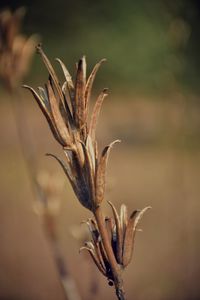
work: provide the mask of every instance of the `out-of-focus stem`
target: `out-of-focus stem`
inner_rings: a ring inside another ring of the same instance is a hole
[[[28,174],[33,192],[37,198],[46,203],[48,200],[45,196],[43,191],[41,187],[38,183],[36,179],[36,160],[35,162],[36,155],[34,150],[34,146],[29,136],[30,136],[27,127],[25,115],[21,111],[21,98],[17,90],[10,92],[10,99],[12,111],[14,119],[21,152],[24,160],[26,169]],[[55,225],[51,220],[51,227],[49,221],[46,223],[47,220],[45,220],[45,229],[50,241],[58,271],[60,276],[61,282],[66,300],[81,300],[76,284],[73,278],[68,270],[64,261],[58,245],[57,236],[55,229]],[[24,130],[27,132],[24,135]]]
[[[40,196],[41,190],[36,180],[36,164],[35,157],[36,157],[33,143],[29,137],[28,127],[27,127],[25,115],[22,112],[21,100],[21,96],[18,90],[16,89],[10,91],[10,102],[13,116],[15,124],[17,136],[19,143],[20,148],[25,165],[27,173],[29,177],[31,186],[33,193],[40,197],[43,195],[41,194]],[[26,130],[26,132],[24,135],[24,130]]]
[[[70,274],[64,261],[57,242],[55,241],[51,241],[52,247],[54,252],[54,256],[59,273],[63,289],[66,296],[67,300],[81,300],[81,298],[75,282],[73,278]]]
[[[117,296],[119,300],[125,300],[125,294],[123,286],[123,281],[121,275],[121,270],[116,261],[112,248],[107,232],[105,225],[104,217],[102,213],[101,207],[99,206],[94,212],[95,219],[96,219],[100,234],[105,251],[111,267],[111,271],[113,276],[116,293]]]
[[[75,282],[72,276],[71,276],[66,264],[64,261],[58,242],[57,236],[56,225],[55,217],[48,214],[46,214],[43,219],[44,223],[43,225],[47,235],[52,248],[54,257],[60,277],[62,286],[67,300],[81,300],[81,297],[78,290]]]

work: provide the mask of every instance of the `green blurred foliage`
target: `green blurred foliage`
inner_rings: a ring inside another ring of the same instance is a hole
[[[88,58],[88,66],[92,65],[99,59],[105,57],[109,60],[104,71],[100,72],[98,80],[100,86],[107,86],[116,91],[126,92],[131,91],[156,94],[160,93],[173,92],[180,89],[192,92],[198,92],[200,75],[199,69],[200,63],[199,55],[200,45],[198,39],[200,31],[199,26],[200,4],[196,1],[176,0],[172,1],[156,0],[148,1],[142,0],[134,1],[128,0],[124,1],[114,0],[90,1],[73,0],[39,1],[20,0],[1,3],[1,8],[10,5],[13,9],[22,5],[27,6],[27,14],[23,30],[28,34],[35,32],[41,35],[44,47],[51,58],[58,57],[62,58],[72,72],[74,67],[72,64],[84,53]],[[41,72],[41,66],[38,58],[32,71],[32,79],[36,79]]]

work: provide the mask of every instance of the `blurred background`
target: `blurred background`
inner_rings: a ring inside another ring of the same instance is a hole
[[[200,299],[200,289],[199,285],[200,271],[199,253],[200,247],[199,237],[200,225],[199,213],[200,187],[200,106],[199,98],[200,88],[200,2],[195,0],[189,1],[184,0],[120,1],[63,0],[51,1],[7,1],[1,0],[0,9],[9,8],[13,11],[23,5],[27,9],[21,32],[28,36],[34,33],[38,34],[46,53],[54,64],[56,70],[63,80],[58,64],[52,60],[57,57],[63,60],[73,75],[75,70],[75,64],[82,55],[87,55],[88,74],[96,62],[104,57],[108,61],[102,66],[97,76],[92,97],[92,106],[98,94],[104,87],[108,87],[110,92],[103,106],[98,128],[98,136],[101,147],[118,137],[123,142],[114,148],[110,159],[106,197],[119,207],[121,203],[127,204],[130,211],[150,205],[153,209],[146,214],[141,224],[142,232],[137,234],[133,260],[123,275],[128,299],[145,300],[166,300],[170,299],[193,300]],[[60,246],[66,263],[76,282],[83,299],[115,299],[114,292],[107,284],[105,279],[90,264],[86,255],[79,254],[80,242],[74,239],[72,232],[75,225],[82,228],[81,221],[90,217],[90,212],[81,207],[72,192],[71,188],[58,165],[44,154],[48,152],[62,155],[60,148],[51,136],[47,123],[29,93],[21,89],[13,101],[1,83],[0,88],[0,123],[1,127],[0,152],[1,177],[0,224],[0,300],[36,300],[64,299],[51,249],[39,219],[33,209],[35,198],[20,146],[11,101],[15,102],[20,111],[23,134],[27,135],[37,155],[36,167],[39,171],[48,170],[56,180],[64,181],[64,188],[60,190],[61,208],[57,218],[57,228]],[[34,87],[43,86],[47,79],[47,73],[39,56],[35,54],[30,70],[23,82]],[[110,208],[105,204],[105,214],[110,214]]]

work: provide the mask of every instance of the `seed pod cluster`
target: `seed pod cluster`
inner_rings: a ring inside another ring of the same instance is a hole
[[[116,260],[119,266],[123,269],[131,262],[133,251],[135,236],[138,229],[138,225],[143,215],[151,207],[147,207],[141,210],[134,210],[129,217],[128,214],[126,205],[122,204],[120,209],[120,213],[119,215],[114,205],[110,202],[108,202],[110,205],[113,213],[113,217],[106,217],[104,221],[107,232],[112,248]],[[85,243],[84,247],[80,248],[80,250],[87,250],[91,256],[94,262],[103,275],[107,277],[109,280],[113,281],[112,273],[110,264],[103,245],[98,227],[96,221],[92,219],[88,219],[87,223],[91,236],[91,241]]]
[[[30,86],[24,85],[24,87],[30,90],[47,120],[54,137],[63,148],[66,158],[66,162],[51,154],[47,154],[53,157],[59,162],[68,178],[77,197],[83,206],[94,212],[104,199],[105,187],[105,181],[107,163],[109,154],[111,148],[118,140],[105,147],[100,156],[98,154],[98,149],[95,135],[96,131],[97,123],[101,108],[104,99],[107,95],[107,89],[103,90],[97,99],[89,121],[89,102],[94,79],[99,68],[105,59],[96,64],[88,78],[86,78],[86,60],[84,56],[78,61],[74,83],[72,78],[63,62],[59,59],[55,59],[60,65],[64,74],[65,82],[61,85],[52,65],[40,45],[38,45],[37,50],[41,57],[49,73],[49,78],[47,83],[44,88],[39,87],[37,92]]]

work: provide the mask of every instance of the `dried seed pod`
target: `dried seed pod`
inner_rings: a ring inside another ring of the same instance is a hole
[[[65,166],[63,161],[54,156],[58,160],[69,179],[75,193],[81,203],[87,208],[93,211],[100,205],[103,200],[105,191],[105,176],[108,157],[111,148],[118,140],[112,143],[104,149],[99,160],[98,155],[97,143],[95,137],[96,126],[100,110],[104,99],[107,94],[107,89],[104,89],[98,98],[94,107],[89,127],[87,123],[87,114],[89,99],[93,82],[96,74],[100,66],[104,60],[100,61],[94,68],[87,81],[86,78],[86,61],[85,57],[80,59],[77,67],[75,84],[73,83],[72,78],[64,64],[60,59],[55,59],[60,63],[66,81],[62,87],[50,61],[44,52],[41,45],[37,45],[37,50],[41,57],[49,73],[49,79],[44,89],[39,87],[39,96],[34,89],[26,85],[24,87],[30,90],[47,120],[55,138],[63,147],[67,158],[68,167]],[[70,100],[67,100],[66,89],[68,89]]]
[[[57,129],[57,131],[62,141],[62,145],[65,147],[70,147],[72,143],[70,133],[64,121],[56,99],[50,82],[49,80],[47,84],[47,89],[50,106],[52,115],[52,122]]]
[[[107,93],[108,89],[104,89],[102,93],[101,93],[97,99],[97,100],[93,109],[89,130],[89,134],[94,144],[95,141],[95,137],[96,129],[98,118],[101,108],[103,101],[108,94]]]
[[[147,207],[140,211],[136,210],[131,214],[126,227],[124,238],[123,249],[123,267],[126,267],[130,262],[132,257],[134,244],[134,240],[136,232],[137,227],[139,222],[143,215],[147,210],[151,208],[152,207]]]
[[[120,218],[114,205],[110,202],[108,202],[112,209],[113,214],[115,222],[116,230],[116,251],[115,255],[118,263],[121,264],[122,264],[123,246],[123,234],[121,225]]]
[[[95,65],[89,77],[88,78],[85,89],[85,103],[86,115],[88,112],[88,104],[90,99],[93,83],[96,75],[102,63],[106,61],[106,59],[103,59]]]
[[[117,211],[114,205],[110,202],[108,202],[112,209],[113,214],[115,222],[116,230],[116,238],[115,236],[116,244],[114,249],[113,250],[117,261],[124,269],[130,262],[132,257],[134,244],[134,240],[137,229],[138,224],[141,218],[146,211],[152,207],[147,207],[142,210],[137,210],[133,211],[133,212],[129,218],[128,217],[127,208],[123,203],[121,206],[120,211],[120,215],[118,215]]]
[[[80,129],[84,127],[86,121],[85,108],[85,100],[84,96],[86,79],[86,61],[84,55],[83,58],[79,60],[76,78],[75,89],[75,95],[76,113],[75,118],[78,129]]]
[[[95,205],[98,206],[100,205],[104,198],[105,191],[106,175],[107,163],[109,155],[111,149],[114,144],[120,142],[120,140],[115,140],[107,146],[105,147],[102,153],[97,167],[96,180],[96,194]]]

